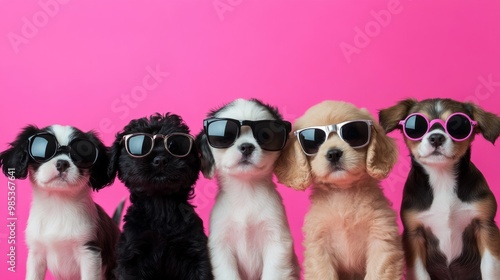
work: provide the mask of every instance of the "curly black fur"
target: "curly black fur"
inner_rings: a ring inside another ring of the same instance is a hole
[[[111,162],[108,174],[112,176],[118,172],[118,178],[124,183],[131,193],[130,198],[132,204],[128,209],[124,219],[124,227],[117,249],[118,267],[115,273],[118,279],[213,279],[207,245],[207,237],[204,232],[202,220],[195,212],[189,201],[194,195],[194,186],[200,170],[200,161],[197,150],[194,145],[189,155],[181,158],[175,157],[168,153],[162,142],[158,139],[151,154],[142,158],[134,158],[128,155],[121,141],[124,135],[137,132],[167,135],[173,132],[189,133],[189,129],[179,116],[169,113],[165,115],[156,114],[150,117],[133,120],[124,128],[123,132],[117,134],[111,149]],[[152,162],[155,157],[165,157],[166,163],[159,167],[153,166]]]

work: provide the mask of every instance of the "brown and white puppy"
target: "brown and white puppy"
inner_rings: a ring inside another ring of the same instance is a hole
[[[368,136],[360,147],[354,148],[348,142],[354,143],[359,135],[356,131],[340,131],[329,133],[324,142],[318,141],[315,155],[307,156],[297,137],[292,137],[277,163],[276,173],[280,182],[297,190],[304,190],[312,183],[311,207],[305,218],[303,230],[305,234],[305,257],[304,261],[305,279],[329,280],[344,279],[401,279],[403,272],[403,252],[395,213],[380,187],[379,181],[387,176],[397,159],[397,149],[393,140],[386,136],[383,130],[375,121],[366,109],[359,109],[350,103],[326,101],[312,107],[294,123],[295,134],[305,128],[317,126],[329,126],[352,121],[360,121],[369,124],[364,127]],[[319,131],[308,136],[319,135]]]
[[[403,240],[406,257],[408,279],[500,279],[500,233],[494,221],[497,205],[484,177],[471,161],[471,144],[476,133],[480,133],[493,144],[500,134],[500,118],[494,114],[486,112],[474,104],[458,102],[450,99],[429,99],[419,102],[413,99],[407,99],[394,106],[380,111],[380,122],[387,133],[399,127],[405,135],[405,141],[411,153],[412,166],[404,188],[401,215],[404,227]]]

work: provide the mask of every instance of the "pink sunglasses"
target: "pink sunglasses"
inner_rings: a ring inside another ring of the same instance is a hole
[[[469,138],[472,134],[475,125],[477,127],[477,122],[473,120],[466,114],[457,112],[452,114],[444,121],[440,119],[434,119],[430,121],[425,115],[418,113],[410,114],[406,119],[399,122],[399,124],[403,126],[403,131],[406,137],[414,141],[421,140],[434,124],[437,123],[441,124],[447,134],[449,135],[452,140],[460,142]]]

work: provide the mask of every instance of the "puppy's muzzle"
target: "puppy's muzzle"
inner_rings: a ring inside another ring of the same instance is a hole
[[[436,148],[442,146],[446,139],[444,135],[439,133],[434,133],[430,135],[428,139],[430,144],[434,147]]]
[[[162,167],[166,165],[167,163],[167,158],[163,156],[157,156],[153,159],[153,163],[152,163],[154,167]]]
[[[331,149],[327,152],[326,157],[326,159],[333,164],[338,164],[343,154],[343,151],[339,149]]]
[[[66,160],[57,160],[56,164],[56,168],[59,173],[63,173],[64,172],[70,167],[70,163]]]
[[[247,157],[252,154],[255,149],[255,146],[253,144],[249,143],[243,143],[238,147],[240,152],[242,153],[242,155]]]

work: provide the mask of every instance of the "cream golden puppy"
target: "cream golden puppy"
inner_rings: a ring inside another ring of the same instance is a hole
[[[311,207],[306,217],[303,229],[305,236],[304,244],[305,248],[304,261],[305,279],[325,280],[368,279],[378,280],[389,279],[393,280],[402,278],[404,262],[404,256],[395,213],[379,185],[379,181],[387,176],[397,159],[397,149],[393,140],[388,137],[367,110],[358,108],[351,104],[342,102],[325,101],[312,107],[294,123],[295,135],[288,143],[277,162],[276,173],[280,182],[297,190],[304,190],[312,184]]]

